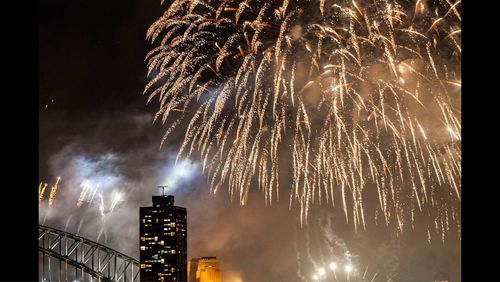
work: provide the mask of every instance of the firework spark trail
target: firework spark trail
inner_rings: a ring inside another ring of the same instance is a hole
[[[49,207],[51,207],[54,201],[58,188],[58,184],[61,178],[62,177],[58,177],[56,182],[51,188],[51,189],[49,197]]]
[[[44,193],[46,188],[48,184],[49,183],[46,183],[40,182],[38,189],[39,193],[39,203],[41,202],[44,196]]]
[[[345,241],[334,232],[333,220],[331,213],[327,212],[317,214],[313,223],[306,226],[307,230],[303,235],[305,236],[304,240],[297,241],[297,229],[300,223],[294,224],[294,246],[297,256],[297,263],[299,268],[301,267],[312,270],[314,274],[320,276],[325,275],[318,273],[319,269],[330,270],[334,273],[328,274],[320,280],[328,280],[333,279],[336,281],[345,281],[347,275],[351,275],[351,279],[355,277],[364,281],[368,281],[369,277],[375,277],[378,272],[377,268],[367,266],[362,266],[358,260],[359,256],[350,252]],[[306,257],[301,256],[297,247],[297,242],[303,242],[305,249]],[[309,281],[310,279],[303,276],[300,268],[297,271],[297,277]],[[349,265],[350,269],[349,274],[343,273]]]
[[[100,229],[96,239],[96,242],[99,242],[100,238],[104,231],[104,227],[103,225]]]
[[[460,1],[440,1],[434,8],[420,1],[376,0],[367,4],[354,1],[198,1],[178,0],[172,2],[162,17],[150,26],[146,38],[156,45],[147,55],[148,74],[152,76],[144,91],[149,93],[148,103],[157,97],[160,106],[155,117],[168,127],[162,142],[175,130],[184,130],[185,141],[181,144],[178,157],[199,151],[213,194],[223,185],[227,186],[232,197],[238,197],[241,204],[246,204],[250,187],[255,186],[264,192],[266,204],[271,204],[280,187],[290,187],[290,207],[298,201],[301,222],[307,222],[310,206],[315,203],[340,201],[347,222],[366,230],[367,217],[381,212],[386,225],[394,225],[400,233],[409,225],[413,228],[416,212],[447,220],[439,233],[448,232],[450,224],[459,226],[459,216],[449,223],[448,217],[460,202],[460,176],[461,113],[455,102],[460,93],[461,55]],[[375,211],[367,209],[365,195],[373,188],[378,195],[379,204]],[[283,181],[280,172],[288,171],[287,166],[291,166],[291,174]],[[291,157],[290,165],[283,161],[283,152]],[[179,126],[182,120],[189,120],[187,127]],[[436,191],[449,197],[436,197]]]
[[[79,235],[81,228],[83,225],[86,215],[85,213],[84,216],[80,219],[77,230],[76,235]]]
[[[44,218],[42,222],[42,226],[43,224],[44,226],[47,219],[49,212],[46,212],[44,216]]]
[[[303,281],[307,281],[306,276],[305,278],[302,274],[302,267],[301,258],[299,250],[297,246],[297,228],[295,223],[294,226],[294,239],[293,243],[294,249],[296,253],[297,267],[297,277],[298,277]]]
[[[65,224],[65,228],[64,231],[67,231],[67,229],[72,218],[72,215],[69,215],[67,220]]]
[[[92,188],[88,181],[85,181],[81,183],[82,190],[78,198],[77,203],[77,207],[81,207],[83,204],[86,198],[87,193],[92,190]]]
[[[102,194],[99,194],[100,203],[99,206],[99,210],[102,218],[103,217],[105,216],[105,209],[104,200]]]
[[[305,242],[306,252],[307,258],[312,265],[315,267],[313,268],[318,268],[318,264],[317,263],[313,258],[311,254],[310,244],[310,240],[309,227],[305,233],[306,237]]]
[[[112,203],[111,201],[110,209],[111,213],[115,208],[116,206],[119,202],[123,201],[123,193],[119,192],[113,194]]]

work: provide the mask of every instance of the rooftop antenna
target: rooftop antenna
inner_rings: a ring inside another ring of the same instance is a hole
[[[159,189],[162,189],[162,196],[165,196],[165,192],[164,194],[165,191],[165,188],[168,188],[168,186],[166,185],[162,186],[158,186]]]

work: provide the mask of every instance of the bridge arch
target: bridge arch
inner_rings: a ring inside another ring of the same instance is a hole
[[[98,243],[76,235],[50,227],[39,225],[38,244],[39,254],[40,272],[39,276],[41,281],[112,281],[127,282],[139,281],[139,262],[132,258],[110,248]]]

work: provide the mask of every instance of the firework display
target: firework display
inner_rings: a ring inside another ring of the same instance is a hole
[[[300,206],[301,221],[306,222],[311,204],[324,202],[342,207],[346,220],[356,228],[365,228],[370,218],[394,226],[400,232],[413,225],[416,212],[434,218],[435,231],[445,236],[452,226],[460,226],[461,128],[461,30],[460,1],[335,0],[297,0],[267,1],[251,0],[199,1],[178,0],[170,2],[164,14],[150,26],[147,36],[153,47],[146,57],[150,80],[144,90],[149,96],[148,103],[157,99],[158,109],[155,118],[167,126],[162,144],[172,132],[180,132],[184,137],[178,156],[188,157],[198,153],[214,194],[223,186],[244,205],[250,188],[255,187],[263,191],[268,205],[277,199],[279,189],[290,190],[290,207],[296,203]],[[366,200],[371,194],[377,198],[377,207],[367,208]]]
[[[106,214],[113,212],[117,205],[124,201],[124,192],[113,190],[110,194],[105,191],[99,191],[100,184],[92,184],[90,180],[85,180],[80,184],[81,190],[76,201],[76,207],[80,208],[84,207],[88,209],[93,209],[94,207],[98,207],[101,217],[105,217]],[[51,188],[48,200],[48,204],[47,208],[51,208],[54,203],[58,189],[58,185],[62,177],[57,177],[55,184]],[[44,196],[48,183],[40,182],[38,187],[39,193],[39,205],[44,200]],[[106,193],[106,200],[102,193]]]
[[[57,177],[57,179],[55,183],[51,188],[49,195],[48,201],[48,205],[50,208],[53,204],[57,193],[58,188],[58,184],[61,178],[62,177]],[[46,187],[47,189],[48,183],[39,182],[38,192],[39,196],[38,195],[39,200],[39,204],[41,203],[44,198]]]

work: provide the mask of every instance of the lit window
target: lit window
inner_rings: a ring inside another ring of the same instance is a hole
[[[145,250],[147,248],[145,246],[141,246],[140,248],[141,250]]]

